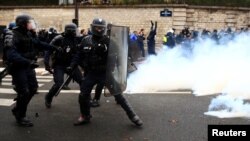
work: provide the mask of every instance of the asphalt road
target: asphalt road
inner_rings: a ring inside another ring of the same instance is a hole
[[[38,77],[40,94],[36,95],[31,102],[27,113],[29,118],[34,122],[35,126],[30,128],[18,127],[10,111],[14,104],[12,100],[16,95],[12,90],[11,81],[11,77],[6,77],[3,81],[3,85],[0,86],[0,110],[1,114],[0,123],[0,141],[14,141],[19,140],[32,141],[36,140],[37,141],[207,141],[207,128],[208,124],[215,124],[219,125],[228,124],[249,124],[250,120],[241,118],[225,119],[220,119],[204,115],[213,96],[196,97],[191,94],[173,94],[169,93],[165,94],[124,94],[128,99],[135,110],[144,122],[144,126],[140,128],[133,125],[128,119],[125,113],[120,106],[116,104],[113,97],[106,97],[102,96],[101,103],[101,107],[92,109],[92,113],[93,117],[90,124],[74,128],[73,123],[79,116],[78,95],[78,85],[70,83],[71,91],[64,91],[59,96],[54,99],[52,109],[46,109],[44,105],[44,97],[46,93],[53,84],[52,76],[42,76],[39,72]]]

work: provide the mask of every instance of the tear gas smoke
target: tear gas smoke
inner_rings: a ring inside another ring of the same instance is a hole
[[[209,112],[205,114],[221,117],[228,117],[243,116],[250,117],[250,114],[245,114],[250,112],[249,103],[244,103],[243,99],[250,99],[250,33],[243,33],[236,36],[233,39],[223,38],[223,43],[219,44],[210,39],[199,40],[191,43],[189,47],[185,46],[178,46],[173,49],[168,49],[164,47],[159,51],[157,56],[151,56],[140,65],[138,66],[138,70],[131,74],[128,79],[127,93],[138,93],[164,91],[183,89],[191,89],[196,96],[201,96],[221,93],[225,94],[214,99],[209,107]],[[237,114],[228,115],[233,112],[236,112]],[[218,108],[222,105],[222,109]]]

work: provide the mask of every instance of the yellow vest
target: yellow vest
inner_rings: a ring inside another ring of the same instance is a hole
[[[166,43],[167,41],[167,37],[165,35],[163,38],[163,43]]]

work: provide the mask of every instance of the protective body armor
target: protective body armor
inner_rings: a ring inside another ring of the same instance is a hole
[[[91,35],[84,38],[81,43],[81,52],[83,56],[83,60],[82,64],[85,70],[89,71],[87,72],[101,73],[105,73],[106,69],[107,60],[108,50],[108,45],[109,41],[108,37],[104,36],[104,37],[100,39],[97,39],[93,38]]]

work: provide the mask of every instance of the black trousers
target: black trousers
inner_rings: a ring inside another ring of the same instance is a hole
[[[105,85],[103,84],[97,84],[95,90],[95,94],[93,99],[98,100],[100,100],[102,92],[103,89]]]
[[[49,102],[51,102],[56,93],[59,89],[62,84],[63,84],[64,80],[64,75],[66,72],[66,67],[62,66],[55,66],[54,69],[53,77],[54,79],[54,84],[49,91],[49,92],[46,97]],[[78,83],[79,85],[81,84],[82,74],[80,70],[78,69],[80,68],[76,68],[73,72],[72,75],[72,79]]]
[[[148,48],[148,55],[156,55],[155,48],[155,41],[151,40],[149,40],[148,42],[147,40]]]
[[[83,116],[90,116],[90,108],[91,92],[93,88],[96,84],[99,85],[105,85],[106,75],[105,73],[99,74],[88,73],[83,79],[80,88],[81,92],[79,96],[80,111]],[[135,112],[133,110],[131,106],[122,94],[119,94],[114,96],[116,100],[121,106],[127,114],[129,118],[132,118],[134,115],[135,117]]]
[[[16,106],[14,108],[16,118],[22,118],[26,116],[26,113],[28,105],[34,95],[37,91],[38,87],[38,82],[37,82],[35,70],[30,68],[23,68],[21,69],[16,69],[13,71],[11,73],[13,81],[13,83],[15,86],[17,94],[16,102]]]

